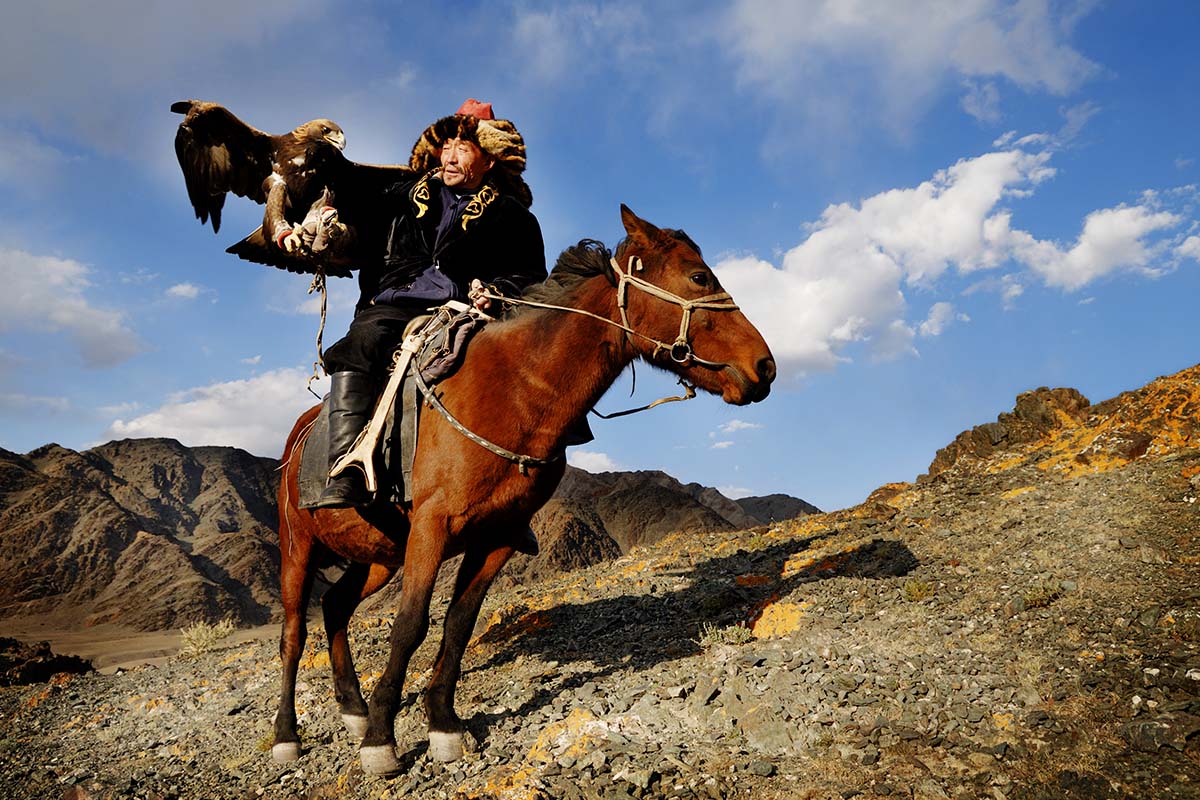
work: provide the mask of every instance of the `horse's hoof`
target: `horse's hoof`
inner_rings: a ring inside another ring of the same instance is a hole
[[[271,752],[272,758],[274,762],[284,763],[296,761],[300,756],[300,746],[299,742],[281,742],[273,745]]]
[[[401,765],[395,754],[395,749],[393,745],[365,746],[360,746],[360,762],[364,772],[373,775],[388,775],[397,773],[401,771]]]
[[[463,757],[463,735],[459,733],[437,732],[429,731],[429,754],[435,761],[444,762],[450,762],[458,760]]]
[[[368,725],[368,721],[366,716],[354,715],[342,713],[341,716],[342,721],[349,734],[353,737],[360,740],[365,736]]]

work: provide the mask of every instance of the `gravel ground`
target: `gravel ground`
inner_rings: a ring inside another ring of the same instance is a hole
[[[457,705],[477,741],[463,761],[446,765],[427,758],[423,714],[416,700],[437,647],[434,636],[418,652],[397,735],[406,771],[392,780],[365,776],[357,766],[355,744],[338,723],[322,635],[312,635],[297,689],[305,753],[294,765],[273,765],[267,753],[279,679],[274,641],[252,642],[113,675],[61,676],[48,684],[0,689],[0,797],[11,798],[656,798],[1200,798],[1200,504],[1196,503],[1200,450],[1181,450],[1107,471],[1068,477],[1031,463],[958,466],[927,482],[884,487],[860,507],[732,534],[679,534],[613,562],[490,596],[467,659]],[[352,640],[368,690],[382,667],[389,620],[370,616],[352,626]]]

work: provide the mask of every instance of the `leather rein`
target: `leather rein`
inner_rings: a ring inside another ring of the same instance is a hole
[[[623,272],[615,257],[609,259],[618,280],[617,301],[621,323],[582,309],[507,297],[485,290],[478,295],[495,301],[568,312],[587,316],[623,330],[628,338],[636,336],[655,345],[651,358],[665,350],[675,362],[681,364],[694,363],[710,369],[722,369],[725,364],[700,358],[692,349],[689,334],[692,310],[697,309],[724,311],[739,310],[728,292],[720,292],[689,300],[666,290],[636,275],[644,269],[641,258],[631,255]],[[679,334],[671,345],[636,330],[630,326],[627,314],[627,290],[630,286],[682,308]],[[529,466],[545,466],[562,458],[561,454],[548,458],[540,458],[519,454],[495,444],[471,431],[454,417],[419,376],[419,371],[414,370],[417,386],[431,407],[437,411],[462,435],[499,456],[517,464],[524,476]],[[685,395],[661,398],[645,406],[605,415],[594,411],[600,417],[609,419],[643,411],[667,402],[686,400],[695,397],[695,386],[680,378],[679,382],[685,387]]]

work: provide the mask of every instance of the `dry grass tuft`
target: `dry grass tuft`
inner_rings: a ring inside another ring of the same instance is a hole
[[[201,621],[181,630],[183,644],[180,651],[180,656],[186,658],[194,658],[213,649],[223,640],[233,633],[235,628],[231,619],[227,617],[219,622],[212,624]]]

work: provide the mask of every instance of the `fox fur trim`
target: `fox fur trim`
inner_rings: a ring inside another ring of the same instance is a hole
[[[532,193],[521,175],[526,165],[526,151],[523,139],[511,121],[505,120],[480,120],[473,116],[456,114],[439,119],[425,130],[414,145],[409,163],[414,172],[423,174],[440,165],[441,145],[450,138],[460,138],[474,143],[496,160],[487,178],[501,193],[511,196],[527,208],[532,205]]]

